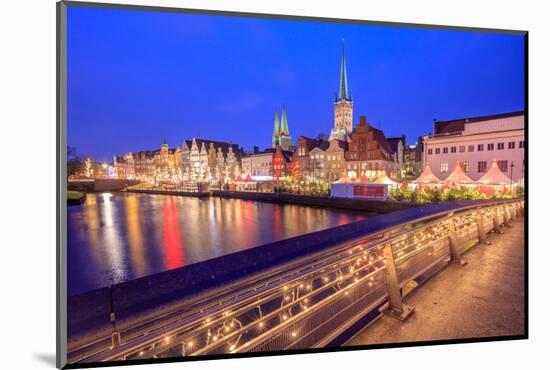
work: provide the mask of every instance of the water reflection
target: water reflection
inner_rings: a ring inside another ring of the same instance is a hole
[[[364,215],[339,211],[291,205],[282,205],[234,199],[206,198],[202,199],[156,195],[116,193],[88,194],[85,205],[68,207],[68,289],[70,295],[160,272],[220,256],[278,240],[362,219]]]

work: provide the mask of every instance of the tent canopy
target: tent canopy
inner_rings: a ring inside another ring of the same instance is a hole
[[[504,185],[510,183],[510,178],[500,170],[498,166],[496,161],[493,161],[493,163],[489,170],[479,179],[477,181],[478,184],[489,185]]]
[[[465,174],[462,168],[459,164],[457,161],[457,163],[454,170],[453,171],[445,180],[446,183],[473,184],[474,182],[470,177]]]
[[[381,175],[377,178],[375,179],[373,183],[376,184],[381,184],[394,185],[397,183],[391,179],[387,174],[385,170],[386,169],[383,169]]]
[[[441,182],[441,181],[438,177],[434,175],[429,165],[426,165],[426,166],[419,177],[411,183],[422,184],[436,184]]]

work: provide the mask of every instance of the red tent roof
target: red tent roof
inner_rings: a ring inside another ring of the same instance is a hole
[[[510,183],[510,178],[501,171],[498,166],[496,161],[493,161],[493,163],[489,170],[479,179],[478,178],[477,183],[487,185],[502,185]]]
[[[474,182],[470,177],[465,174],[462,168],[459,164],[458,161],[455,167],[455,168],[451,174],[444,180],[444,182],[449,183],[470,184],[474,183]]]
[[[434,175],[429,165],[427,165],[424,169],[421,174],[417,179],[413,181],[413,183],[422,184],[436,184],[441,182],[441,181],[438,177]]]

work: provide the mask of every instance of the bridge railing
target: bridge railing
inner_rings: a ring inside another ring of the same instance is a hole
[[[289,349],[323,347],[331,344],[355,323],[368,315],[376,317],[383,312],[404,321],[414,309],[406,304],[404,298],[407,293],[450,262],[463,263],[462,254],[475,244],[487,242],[486,235],[491,232],[502,232],[502,226],[509,226],[524,210],[524,200],[508,200],[464,207],[431,215],[389,228],[325,252],[321,258],[306,261],[281,274],[275,274],[273,279],[224,299],[153,333],[150,339],[138,339],[84,361],[95,361],[187,356],[242,352],[262,352]]]

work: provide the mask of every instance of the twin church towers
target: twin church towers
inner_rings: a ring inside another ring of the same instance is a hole
[[[340,71],[339,87],[335,96],[334,107],[334,127],[331,131],[330,140],[335,140],[349,141],[352,132],[353,114],[353,101],[351,91],[348,84],[344,47],[342,47],[342,53]],[[272,139],[272,147],[275,148],[280,145],[283,150],[291,150],[291,137],[289,131],[286,111],[283,105],[280,121],[278,112],[275,112],[275,118]]]

